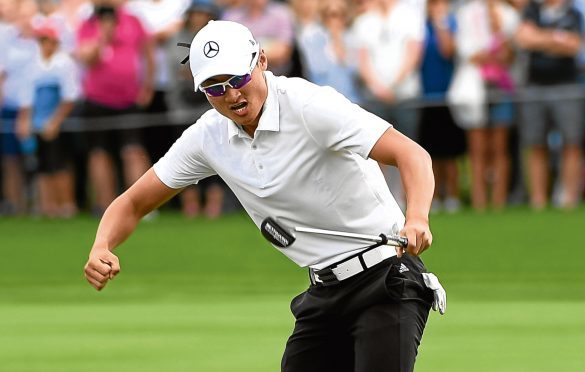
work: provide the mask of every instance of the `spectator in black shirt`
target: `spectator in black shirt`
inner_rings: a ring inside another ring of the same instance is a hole
[[[532,1],[527,7],[517,35],[517,41],[522,48],[526,49],[529,55],[527,85],[521,108],[520,136],[523,144],[529,148],[528,167],[532,207],[538,209],[544,208],[548,201],[549,174],[548,169],[548,154],[546,143],[548,119],[562,133],[563,143],[563,158],[560,176],[563,189],[562,206],[568,208],[574,207],[579,200],[579,187],[583,166],[581,143],[584,137],[582,90],[578,80],[577,57],[582,45],[583,22],[582,17],[569,0],[545,0],[541,2]]]

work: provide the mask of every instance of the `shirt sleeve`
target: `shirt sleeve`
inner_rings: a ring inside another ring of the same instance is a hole
[[[348,151],[358,154],[367,159],[372,148],[387,129],[393,127],[388,122],[352,103],[340,93],[329,87],[318,87],[315,94],[308,98],[303,108],[302,113],[304,124],[308,132],[318,145],[333,151]]]
[[[21,77],[21,82],[18,86],[17,97],[18,106],[22,108],[29,108],[33,106],[36,86],[35,82],[39,74],[34,62],[30,61],[27,65],[28,67],[24,70],[29,72]]]
[[[130,14],[128,14],[128,16],[131,20],[136,32],[135,36],[136,40],[139,45],[144,45],[152,36],[149,32],[146,25],[143,22],[140,18],[134,15]]]
[[[77,47],[81,46],[88,42],[96,40],[97,36],[97,33],[93,33],[92,34],[90,25],[93,20],[92,18],[85,20],[80,26],[77,31],[76,36],[76,41]]]
[[[71,102],[76,100],[80,97],[81,93],[81,89],[79,72],[79,68],[72,59],[65,54],[59,72],[59,81],[61,89],[62,100]]]
[[[506,7],[506,10],[504,18],[505,19],[504,30],[504,34],[509,38],[513,37],[517,31],[520,24],[521,19],[517,12],[511,7]]]
[[[170,188],[179,189],[199,182],[199,181],[216,173],[207,163],[203,154],[202,134],[203,126],[200,122],[205,120],[205,115],[193,125],[183,132],[180,138],[175,142],[164,156],[159,161],[154,164],[153,168],[156,174],[161,181]]]
[[[425,20],[423,16],[417,9],[412,6],[402,3],[399,4],[403,6],[400,8],[402,13],[401,15],[402,25],[409,38],[413,40],[421,42],[424,40],[425,32]]]

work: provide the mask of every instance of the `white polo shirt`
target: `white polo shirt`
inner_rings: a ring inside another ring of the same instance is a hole
[[[268,94],[257,130],[253,139],[237,125],[213,109],[208,111],[177,140],[164,157],[154,165],[154,171],[163,183],[172,188],[182,188],[217,173],[232,190],[254,222],[258,227],[266,216],[273,217],[288,227],[301,226],[365,234],[396,233],[404,224],[404,216],[388,188],[384,177],[377,163],[367,159],[374,144],[391,125],[385,121],[359,107],[331,88],[317,86],[303,79],[277,77],[266,71]],[[359,251],[371,243],[344,238],[297,232],[295,244],[285,248],[275,247],[299,265],[320,269]]]
[[[44,60],[39,49],[28,65],[27,75],[21,78],[23,82],[20,87],[19,98],[21,107],[31,107],[34,103],[36,89],[48,86],[58,86],[61,100],[66,101],[75,101],[81,96],[81,87],[80,78],[78,72],[79,68],[72,57],[67,53],[60,51],[53,55],[50,59]]]
[[[25,37],[19,34],[15,26],[9,25],[5,30],[1,30],[3,33],[6,29],[8,33],[3,36],[6,38],[2,43],[5,45],[0,45],[0,64],[5,77],[2,89],[3,89],[4,106],[14,109],[19,109],[21,86],[23,83],[23,77],[27,76],[31,62],[35,57],[38,50],[36,39]]]
[[[422,42],[425,36],[424,15],[421,11],[420,6],[414,7],[415,1],[397,1],[390,13],[385,15],[374,10],[364,13],[356,18],[351,29],[356,43],[361,48],[366,50],[370,58],[373,72],[379,81],[388,86],[393,86],[394,93],[399,101],[414,98],[420,93],[420,78],[417,68],[413,71],[396,86],[395,82],[402,68],[408,52],[407,46],[410,41]]]

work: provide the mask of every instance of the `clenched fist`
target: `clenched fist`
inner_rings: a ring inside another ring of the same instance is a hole
[[[427,249],[429,248],[432,243],[432,234],[427,220],[419,219],[408,219],[404,227],[399,234],[408,238],[408,247],[404,250],[413,255],[417,256],[423,253]]]
[[[117,256],[107,249],[97,249],[93,248],[91,252],[88,261],[85,266],[84,273],[87,280],[91,285],[99,291],[103,289],[109,280],[111,280],[119,273],[120,269],[119,261]]]

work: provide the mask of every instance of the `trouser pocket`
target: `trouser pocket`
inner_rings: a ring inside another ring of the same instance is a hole
[[[420,258],[405,254],[401,258],[395,257],[392,258],[392,264],[385,279],[386,289],[389,298],[393,301],[419,300],[432,305],[433,297],[432,291],[427,288],[421,275],[426,269]]]

